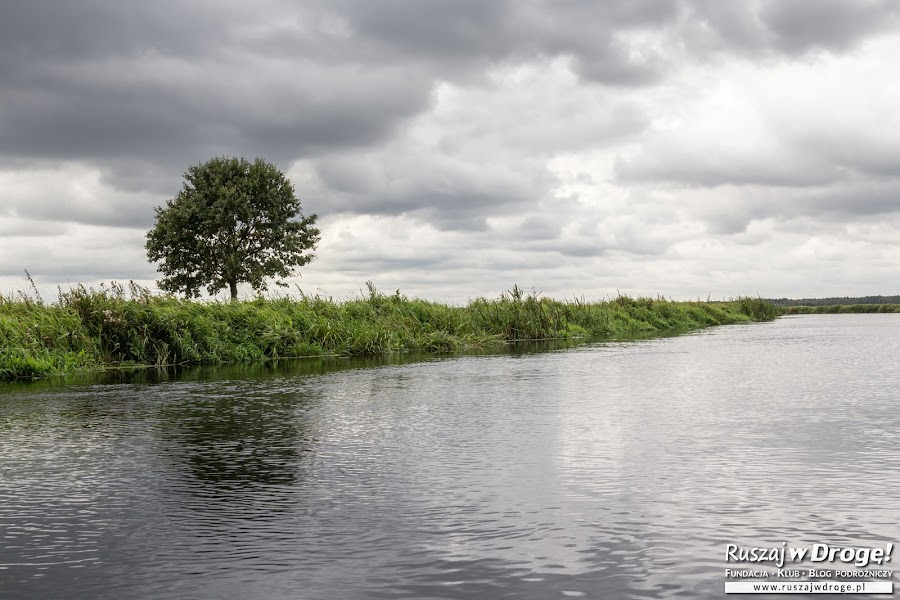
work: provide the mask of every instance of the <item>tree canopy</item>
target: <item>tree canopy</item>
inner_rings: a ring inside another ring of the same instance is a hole
[[[163,277],[158,283],[161,289],[197,297],[204,285],[210,295],[229,287],[232,300],[237,298],[237,283],[249,283],[254,290],[266,290],[268,278],[285,278],[291,276],[295,269],[310,262],[315,257],[311,252],[319,240],[320,232],[315,226],[317,215],[303,216],[293,185],[277,167],[258,158],[252,163],[241,157],[215,157],[204,163],[192,166],[185,172],[182,190],[163,207],[157,207],[155,225],[147,234],[146,249],[150,260],[157,263]],[[287,285],[276,279],[276,285]]]

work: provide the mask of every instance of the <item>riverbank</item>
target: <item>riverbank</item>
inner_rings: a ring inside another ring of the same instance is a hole
[[[800,306],[788,306],[778,307],[779,315],[815,314],[851,314],[874,313],[900,313],[900,304],[855,304],[849,305],[845,304],[842,305]]]
[[[741,298],[728,302],[677,302],[661,299],[620,297],[601,302],[561,301],[523,293],[517,288],[492,300],[479,298],[464,306],[454,306],[396,295],[383,295],[370,286],[369,296],[345,302],[319,297],[261,299],[233,302],[201,302],[154,294],[133,284],[128,291],[116,283],[98,290],[79,287],[60,294],[56,302],[48,303],[23,295],[0,299],[0,380],[31,378],[118,366],[237,363],[263,359],[329,355],[351,356],[410,351],[443,352],[505,344],[509,341],[611,336],[676,329],[687,329],[776,318],[776,307],[759,299]]]

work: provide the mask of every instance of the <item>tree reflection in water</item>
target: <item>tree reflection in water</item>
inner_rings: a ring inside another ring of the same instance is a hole
[[[188,494],[187,506],[201,510],[215,509],[209,503],[221,502],[236,510],[267,505],[266,510],[278,510],[298,489],[304,470],[304,462],[315,444],[314,425],[308,416],[320,403],[319,395],[295,365],[283,367],[293,373],[285,377],[276,366],[263,367],[243,368],[241,372],[214,370],[192,374],[200,380],[186,385],[184,379],[180,379],[176,396],[161,405],[158,428],[164,454],[173,466],[173,475],[182,482],[171,487],[179,492],[180,504]],[[307,371],[314,369],[315,365],[307,365]]]

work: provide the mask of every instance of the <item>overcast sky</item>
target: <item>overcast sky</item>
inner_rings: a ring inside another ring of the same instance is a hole
[[[684,299],[746,295],[799,297],[900,294],[900,4],[891,0],[413,0],[157,0],[151,3],[114,0],[6,0],[0,11],[0,291],[24,289],[26,268],[46,294],[60,286],[132,279],[153,286],[157,273],[142,247],[156,207],[179,192],[186,168],[218,155],[261,157],[278,165],[293,180],[305,211],[318,213],[323,236],[315,260],[292,282],[308,292],[348,298],[371,280],[383,291],[457,302],[519,286],[549,296],[599,298],[619,292]]]

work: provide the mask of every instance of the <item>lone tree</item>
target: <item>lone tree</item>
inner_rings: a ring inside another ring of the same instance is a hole
[[[258,158],[252,163],[242,158],[216,157],[204,163],[190,167],[184,175],[183,189],[163,207],[157,207],[155,225],[147,234],[146,247],[149,259],[154,262],[161,261],[157,269],[164,277],[157,283],[163,290],[185,293],[187,297],[198,297],[204,285],[211,296],[227,286],[233,300],[237,298],[237,285],[241,282],[249,283],[255,290],[267,290],[266,278],[289,277],[294,269],[311,262],[320,231],[314,226],[318,215],[303,216],[292,184],[275,166]],[[277,285],[288,285],[276,280]]]

